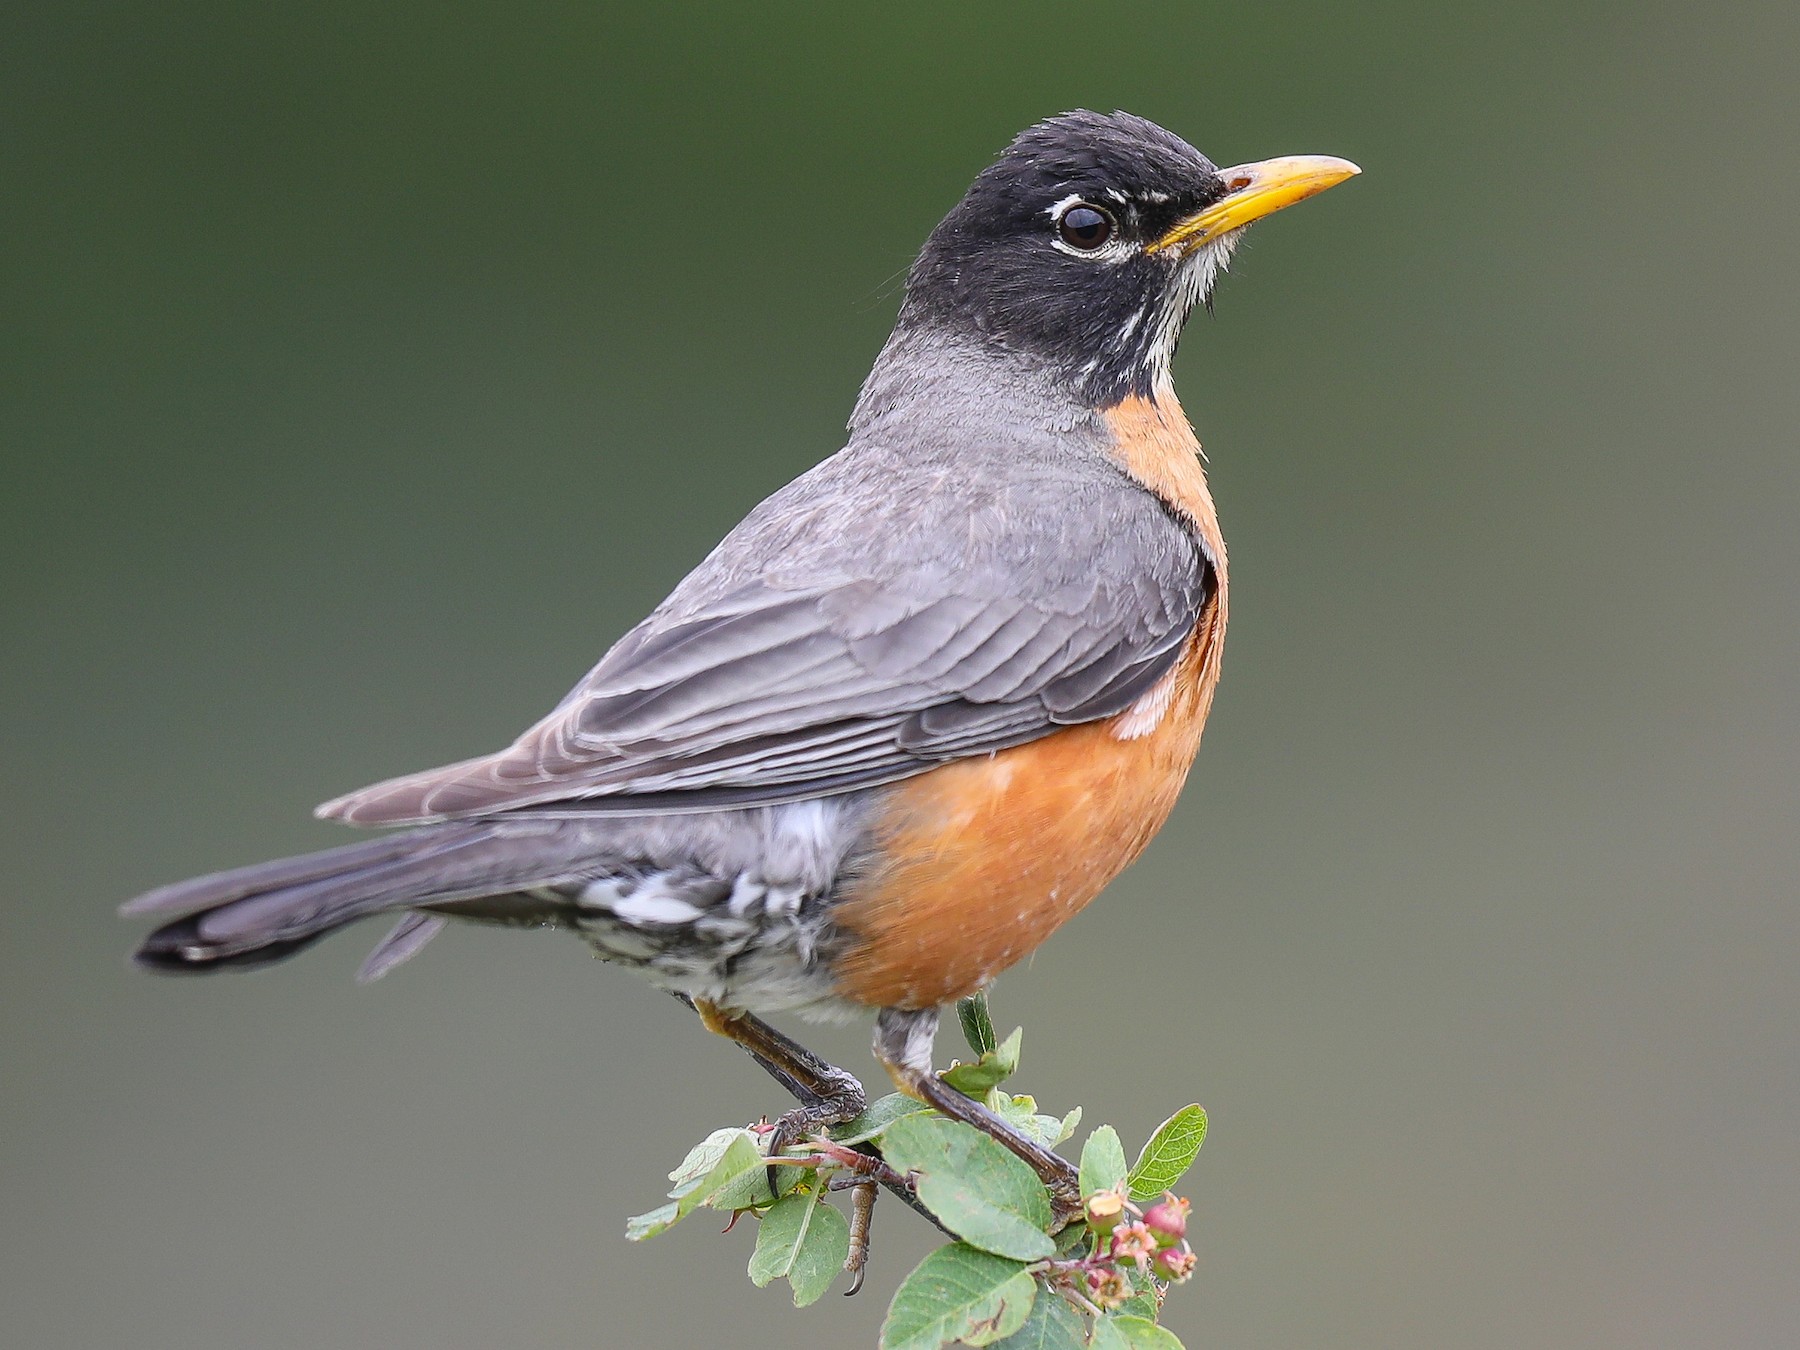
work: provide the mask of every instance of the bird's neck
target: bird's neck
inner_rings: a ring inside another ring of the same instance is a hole
[[[1013,426],[1024,432],[1103,438],[1101,411],[1085,402],[1050,363],[1030,353],[1007,349],[981,337],[946,325],[901,323],[889,338],[863,386],[849,423],[853,441],[880,435],[884,428],[902,422],[915,432],[923,422],[966,434],[971,427]]]
[[[889,339],[863,387],[850,422],[851,444],[891,442],[901,444],[1056,446],[1062,452],[1081,450],[1110,459],[1189,524],[1222,579],[1225,552],[1204,472],[1201,448],[1166,375],[1144,393],[1133,393],[1099,408],[1082,398],[1050,364],[947,327],[901,323]]]

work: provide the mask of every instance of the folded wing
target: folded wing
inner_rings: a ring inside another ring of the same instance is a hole
[[[983,501],[960,496],[937,473],[908,484],[909,465],[874,465],[887,490],[872,511],[866,485],[871,467],[839,455],[763,504],[647,620],[623,638],[549,716],[498,754],[382,783],[321,807],[321,813],[359,824],[396,824],[517,810],[607,812],[704,810],[779,803],[897,781],[950,759],[985,754],[1127,709],[1172,667],[1212,595],[1212,571],[1192,534],[1147,493],[1109,466],[1084,463],[1033,473]]]

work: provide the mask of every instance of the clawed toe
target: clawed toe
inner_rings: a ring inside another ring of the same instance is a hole
[[[857,1110],[844,1111],[844,1103],[821,1102],[793,1108],[779,1116],[771,1123],[762,1141],[764,1156],[773,1159],[778,1158],[793,1146],[811,1139],[831,1126],[856,1116]],[[783,1172],[793,1173],[794,1168],[772,1162],[768,1169],[768,1182],[771,1193],[778,1195],[783,1191]]]

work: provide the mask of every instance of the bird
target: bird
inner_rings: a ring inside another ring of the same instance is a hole
[[[544,717],[501,751],[373,785],[319,806],[320,817],[385,832],[360,842],[166,885],[128,902],[124,913],[161,919],[134,956],[153,972],[200,973],[263,967],[371,915],[398,918],[360,972],[373,979],[414,955],[451,920],[570,929],[607,962],[636,969],[749,1052],[799,1100],[777,1126],[787,1142],[863,1109],[863,1085],[763,1019],[874,1016],[874,1054],[901,1091],[988,1133],[1033,1165],[1064,1209],[1075,1201],[1070,1164],[944,1082],[932,1065],[939,1016],[1032,952],[1136,859],[1169,816],[1195,757],[1217,684],[1228,615],[1227,557],[1198,442],[1171,384],[1171,361],[1186,320],[1211,294],[1249,224],[1361,172],[1347,160],[1303,154],[1220,168],[1177,135],[1131,113],[1076,110],[1031,125],[982,169],[910,266],[896,322],[854,404],[845,445],[762,502]]]

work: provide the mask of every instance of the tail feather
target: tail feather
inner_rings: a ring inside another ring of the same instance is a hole
[[[366,957],[356,976],[358,983],[370,983],[380,978],[399,965],[411,959],[448,924],[445,916],[418,911],[409,911],[403,915],[396,925]]]
[[[321,930],[286,939],[269,939],[256,946],[234,951],[224,951],[209,945],[198,933],[198,917],[189,917],[163,926],[148,936],[133,955],[133,962],[143,969],[170,974],[203,974],[222,970],[247,971],[283,961],[326,936],[330,930]]]
[[[284,959],[344,925],[374,914],[509,893],[580,874],[595,858],[595,839],[579,826],[549,822],[480,821],[442,823],[302,857],[278,860],[160,888],[125,905],[126,914],[185,914],[150,933],[134,956],[138,964],[157,971],[189,973],[253,968]],[[372,955],[365,970],[371,979],[415,953],[437,931],[427,915],[409,916]]]
[[[326,850],[205,875],[153,889],[125,903],[119,911],[127,917],[135,917],[190,912],[244,898],[248,895],[346,873],[354,868],[405,856],[417,848],[411,833],[396,833]]]

